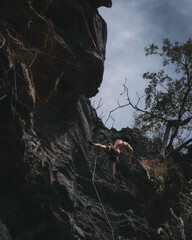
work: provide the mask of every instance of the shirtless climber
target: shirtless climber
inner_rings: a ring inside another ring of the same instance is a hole
[[[127,149],[129,150],[129,153],[128,162],[131,162],[132,157],[133,153],[133,150],[131,146],[126,142],[122,140],[116,140],[114,144],[115,145],[112,145],[108,146],[97,143],[93,144],[93,145],[102,149],[106,151],[110,157],[109,159],[111,163],[112,174],[111,177],[113,178],[115,175],[116,170],[115,165],[116,167],[116,162],[121,152],[122,152]]]

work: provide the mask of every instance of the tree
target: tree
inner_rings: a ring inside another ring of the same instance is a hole
[[[145,91],[146,96],[145,101],[145,109],[140,109],[136,103],[135,105],[130,101],[127,88],[127,96],[128,104],[138,111],[140,113],[134,118],[137,125],[141,124],[144,131],[151,131],[153,128],[156,131],[163,131],[163,136],[161,150],[161,155],[169,154],[174,150],[180,150],[187,147],[192,141],[192,134],[191,136],[192,128],[192,39],[190,39],[185,43],[181,45],[176,41],[173,45],[168,39],[164,39],[161,49],[152,43],[148,48],[145,48],[146,56],[155,54],[161,56],[164,69],[160,70],[158,73],[150,73],[148,72],[143,74],[143,78],[149,80],[149,84]],[[172,75],[170,77],[165,71],[165,67],[170,64],[174,67]],[[176,146],[176,139],[178,144]]]

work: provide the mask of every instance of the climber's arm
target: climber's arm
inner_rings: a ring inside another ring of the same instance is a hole
[[[133,153],[133,149],[127,142],[127,147],[129,151],[128,163],[129,162],[131,162],[132,157]]]
[[[104,150],[106,150],[106,146],[99,143],[95,143],[94,146],[98,147]]]

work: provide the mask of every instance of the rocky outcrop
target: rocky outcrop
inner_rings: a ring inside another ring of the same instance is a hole
[[[102,80],[107,30],[105,22],[99,14],[97,8],[101,6],[111,7],[111,0],[84,0],[80,1],[70,0],[43,0],[39,1],[9,0],[3,0],[0,4],[0,115],[0,183],[1,194],[0,201],[0,238],[12,240],[20,239],[25,240],[80,240],[120,239],[139,240],[170,239],[166,232],[157,233],[158,227],[170,219],[169,208],[174,208],[180,191],[182,187],[182,178],[172,169],[163,181],[146,167],[140,163],[140,156],[147,157],[156,151],[148,140],[136,129],[109,130],[104,126],[87,98],[96,94]],[[127,163],[128,152],[123,153],[117,165],[117,175],[113,182],[110,177],[111,173],[108,159],[106,154],[91,146],[88,141],[100,142],[104,144],[115,141],[118,137],[129,142],[135,151],[132,163]]]
[[[170,187],[178,186],[174,179],[170,179],[170,183],[165,184],[165,190],[159,180],[154,178],[152,174],[150,176],[140,163],[139,159],[136,157],[140,150],[139,141],[145,142],[143,137],[129,128],[119,131],[106,129],[86,98],[80,96],[77,103],[77,109],[78,117],[74,123],[66,129],[65,118],[56,121],[44,122],[36,118],[36,137],[26,130],[23,134],[25,155],[23,167],[1,172],[1,192],[3,197],[0,201],[0,214],[2,222],[6,227],[12,239],[87,239],[114,239],[139,239],[170,239],[165,235],[159,235],[156,231],[159,226],[171,217],[166,215],[169,211],[169,207],[174,207],[176,197],[178,194],[178,190],[170,192]],[[110,141],[129,136],[129,142],[133,146],[135,153],[132,163],[126,163],[127,153],[122,155],[117,165],[117,174],[114,182],[110,179],[111,172],[106,154],[97,150],[88,144],[89,140],[99,141],[106,144]],[[96,166],[94,182],[99,195],[100,201],[93,185],[92,178],[94,166]],[[146,146],[150,146],[145,139]],[[172,195],[166,196],[167,192]],[[161,219],[159,214],[163,214]]]
[[[23,103],[22,97],[26,91],[30,90],[30,112],[33,112],[33,108],[38,100],[48,101],[56,89],[64,95],[74,95],[80,93],[90,97],[97,93],[102,80],[103,70],[103,63],[105,58],[106,30],[106,24],[99,14],[95,5],[95,1],[61,1],[57,0],[53,1],[27,1],[19,0],[1,1],[0,6],[1,19],[0,24],[1,58],[3,58],[3,63],[1,63],[1,79],[8,77],[9,81],[14,82],[21,86],[11,90],[9,84],[2,83],[3,91],[8,95],[13,91],[19,90],[24,84],[27,85],[19,96],[19,100]],[[111,1],[106,1],[108,7]]]
[[[106,24],[99,14],[95,5],[95,1],[58,1],[60,0],[51,1],[43,0],[39,1],[7,0],[0,3],[0,69],[0,92],[2,116],[1,128],[8,128],[9,132],[6,136],[6,141],[2,140],[2,148],[9,142],[13,144],[21,137],[22,133],[16,133],[14,124],[16,119],[19,129],[18,116],[27,129],[33,128],[33,123],[35,115],[39,116],[40,112],[44,112],[41,117],[42,121],[53,121],[63,115],[65,119],[68,118],[69,122],[73,122],[78,94],[83,94],[88,97],[95,95],[102,80],[106,39],[107,35]],[[104,6],[111,6],[111,1],[103,1]],[[21,159],[20,154],[17,152],[11,155],[16,155]],[[8,156],[9,161],[14,162]],[[99,6],[103,3],[101,0]]]

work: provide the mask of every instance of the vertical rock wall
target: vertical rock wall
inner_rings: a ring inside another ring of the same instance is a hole
[[[147,155],[150,151],[150,143],[135,130],[125,129],[119,132],[114,129],[110,130],[104,126],[87,98],[95,95],[101,83],[103,74],[107,33],[106,24],[96,9],[101,6],[111,7],[111,0],[34,0],[30,1],[20,0],[1,0],[0,5],[0,187],[1,191],[0,202],[0,238],[12,240],[99,240],[103,239],[140,240],[169,239],[166,233],[158,235],[156,229],[169,218],[165,213],[161,219],[156,218],[162,209],[156,209],[158,204],[162,206],[163,196],[168,198],[166,212],[176,203],[176,198],[182,184],[179,177],[176,190],[173,186],[174,178],[167,182],[165,190],[172,189],[172,194],[167,197],[160,183],[149,177],[149,173],[143,168],[139,161],[141,155]],[[128,140],[134,149],[134,156],[132,165],[126,162],[128,152],[123,155],[117,165],[117,176],[115,182],[111,181],[109,164],[106,154],[92,148],[87,141],[91,140],[105,144],[118,138]],[[92,178],[93,172],[95,177],[93,186]],[[157,204],[152,204],[155,198]]]

